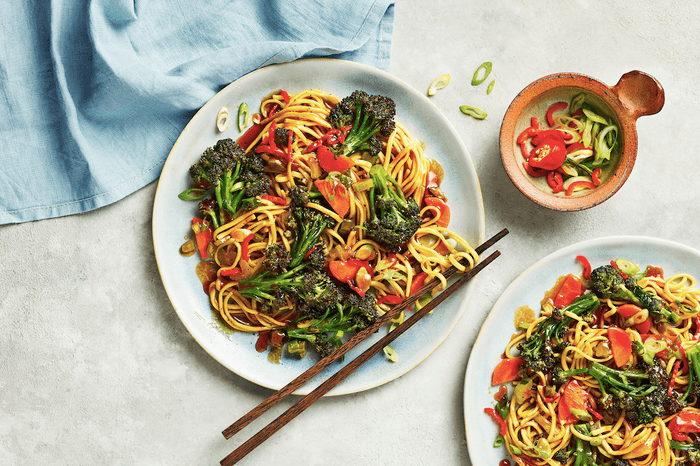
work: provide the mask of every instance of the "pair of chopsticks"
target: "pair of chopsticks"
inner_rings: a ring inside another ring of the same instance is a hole
[[[383,349],[460,288],[465,283],[499,256],[501,252],[497,250],[466,272],[455,282],[436,296],[430,302],[352,361],[341,369],[231,453],[219,463],[223,466],[227,466],[235,464],[347,377],[363,364]],[[393,307],[370,326],[354,335],[351,339],[272,395],[227,428],[221,432],[226,439],[230,438],[341,357],[370,335],[374,333],[405,309],[439,284],[440,280],[433,280]],[[508,230],[504,229],[475,249],[477,253],[481,254],[507,234]],[[457,273],[458,269],[452,266],[442,274],[448,279]],[[469,265],[463,259],[463,265]]]

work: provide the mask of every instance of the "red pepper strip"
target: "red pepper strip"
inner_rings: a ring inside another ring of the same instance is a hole
[[[281,205],[286,205],[286,202],[287,203],[285,199],[279,197],[266,194],[263,194],[261,197],[262,199],[267,200],[274,203],[274,204]]]
[[[620,367],[624,366],[630,359],[632,352],[631,338],[629,336],[626,331],[618,327],[612,326],[608,328],[608,338],[610,342],[611,351],[616,365]]]
[[[280,107],[278,104],[274,104],[271,108],[269,113],[267,116],[268,118],[271,117],[279,111]]]
[[[484,408],[484,412],[492,417],[499,427],[499,431],[500,435],[505,436],[507,433],[507,427],[504,419],[502,419],[498,413],[492,408]]]
[[[586,257],[582,255],[578,255],[577,257],[576,255],[576,259],[583,267],[583,276],[586,280],[590,279],[591,268],[591,264],[590,263]]]
[[[284,101],[285,105],[288,105],[290,101],[290,98],[288,93],[284,90],[280,90],[280,94],[282,97]]]
[[[255,344],[255,348],[257,352],[262,352],[266,350],[269,344],[270,337],[271,331],[261,331],[257,340]]]
[[[538,118],[533,116],[532,118],[531,116],[531,127],[535,130],[539,130],[540,126]]]
[[[599,186],[601,183],[600,175],[601,173],[601,168],[599,167],[593,170],[591,175],[593,183],[595,186]]]
[[[323,140],[322,139],[318,139],[312,143],[306,147],[308,148],[305,149],[305,153],[310,153],[316,150],[323,142]]]
[[[525,160],[528,160],[530,156],[530,153],[528,147],[526,143],[522,143],[518,146],[520,146],[521,152],[522,155]]]
[[[195,237],[197,245],[200,255],[202,259],[206,259],[209,257],[206,251],[209,243],[213,241],[213,231],[210,227],[209,222],[203,220],[195,217],[193,220],[193,224],[192,228],[195,233]]]
[[[313,246],[312,248],[308,250],[306,254],[303,256],[304,260],[308,259],[308,258],[311,254],[317,250],[317,246]]]
[[[427,272],[421,272],[414,277],[411,283],[410,293],[413,293],[424,285],[428,276]]]
[[[694,316],[693,319],[696,325],[696,332],[694,335],[693,339],[697,341],[698,340],[700,340],[700,317],[698,316]]]
[[[684,409],[669,422],[668,427],[672,434],[672,439],[679,441],[684,441],[688,439],[686,433],[691,432],[695,433],[700,432],[700,413]]]
[[[624,279],[628,278],[628,276],[621,271],[617,265],[615,261],[616,260],[611,260],[610,265],[614,267],[617,271]]]
[[[236,267],[237,268],[227,269],[222,269],[220,272],[221,276],[230,278],[232,277],[236,277],[243,274],[242,270],[240,268]]]
[[[571,196],[576,188],[579,187],[583,187],[589,189],[594,189],[596,186],[591,182],[590,182],[582,180],[580,181],[576,181],[570,184],[566,191],[565,195],[567,196]]]
[[[516,140],[517,144],[523,144],[528,141],[527,140],[535,135],[538,130],[539,129],[532,126],[531,126],[522,131]]]
[[[394,304],[394,305],[399,303],[403,301],[403,300],[404,299],[399,296],[395,295],[384,295],[376,300],[377,305],[380,305],[384,303]]]
[[[549,185],[552,189],[554,194],[562,191],[564,191],[562,174],[556,171],[549,171],[547,174],[547,181]]]
[[[541,177],[546,175],[547,174],[547,170],[540,169],[532,167],[528,164],[528,163],[524,162],[522,164],[525,170],[530,176],[535,177]]]
[[[277,147],[273,145],[259,145],[255,150],[256,153],[266,153],[282,159],[289,162],[289,158],[287,153]]]
[[[555,125],[553,115],[555,111],[562,110],[566,109],[568,107],[568,103],[566,102],[559,102],[550,106],[546,114],[547,121],[550,127],[556,126]]]
[[[267,133],[263,138],[261,142],[264,145],[269,145],[273,147],[277,147],[274,141],[274,133],[277,127],[277,122],[273,121],[270,126]]]
[[[288,131],[288,141],[287,148],[288,160],[292,161],[292,149],[293,135],[293,131],[289,130]]]
[[[572,115],[572,117],[574,117],[579,116],[583,114],[583,111],[580,107],[579,109],[575,111]]]
[[[316,154],[320,167],[328,173],[335,171],[341,172],[350,168],[354,165],[354,162],[349,158],[343,155],[339,155],[337,156],[331,152],[331,150],[321,144],[316,150]]]
[[[583,293],[584,289],[578,277],[572,274],[568,274],[562,283],[554,299],[554,306],[561,308],[569,305],[570,304]]]
[[[249,244],[252,239],[253,239],[254,235],[255,234],[251,233],[245,237],[241,244],[241,260],[249,261],[250,260],[249,253]]]
[[[524,363],[524,359],[520,358],[507,358],[500,361],[495,368],[492,374],[492,380],[491,382],[492,386],[496,386],[519,379],[518,372],[520,368]]]
[[[591,407],[589,405],[588,410],[588,412],[594,416],[597,420],[602,420],[603,418],[604,417]]]
[[[567,148],[567,154],[569,154],[575,151],[585,149],[585,146],[580,142],[570,144]]]
[[[429,196],[425,196],[424,201],[427,206],[436,208],[440,212],[440,217],[436,224],[439,226],[445,228],[449,225],[451,214],[449,206],[445,202],[445,201],[437,197]]]
[[[548,139],[554,139],[559,141],[563,143],[572,138],[573,137],[570,133],[566,133],[560,130],[556,129],[550,129],[546,130],[540,130],[536,132],[532,139],[531,143],[534,145],[538,145],[541,140]]]
[[[345,217],[350,208],[351,200],[347,188],[341,183],[333,179],[328,178],[323,180],[316,180],[314,184],[336,213],[341,217]]]
[[[365,292],[355,285],[355,279],[359,270],[363,267],[372,277],[373,271],[368,261],[364,261],[357,259],[349,259],[345,261],[341,260],[329,261],[329,270],[334,277],[338,280],[349,285],[350,288],[358,293],[361,297],[365,297]]]
[[[396,254],[392,253],[390,253],[387,257],[387,259],[385,259],[389,261],[389,263],[387,266],[387,268],[393,267],[398,261]]]
[[[264,128],[264,126],[260,124],[255,124],[249,128],[244,134],[237,139],[238,144],[243,150],[247,150],[250,145],[258,136]]]
[[[675,383],[675,379],[677,375],[680,365],[680,361],[676,361],[669,381],[668,393],[667,391],[668,396],[672,396],[673,386],[674,388]]]

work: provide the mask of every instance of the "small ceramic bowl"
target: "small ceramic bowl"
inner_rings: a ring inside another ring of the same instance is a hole
[[[640,71],[630,71],[622,76],[616,85],[611,87],[589,76],[572,73],[562,73],[546,76],[535,81],[520,92],[509,106],[502,122],[500,134],[500,146],[503,165],[512,182],[529,199],[547,208],[562,211],[576,211],[586,209],[602,203],[618,191],[628,178],[635,163],[638,145],[636,121],[640,116],[658,113],[664,105],[665,95],[663,88],[655,78]],[[546,126],[545,114],[552,104],[563,101],[569,102],[579,93],[584,93],[586,101],[606,118],[618,127],[618,142],[621,146],[616,159],[603,169],[602,183],[594,189],[579,191],[567,196],[562,192],[554,194],[545,177],[536,178],[529,175],[523,167],[524,158],[516,141],[521,132],[530,126],[531,117],[536,116]]]

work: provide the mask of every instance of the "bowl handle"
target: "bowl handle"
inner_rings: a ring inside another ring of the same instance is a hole
[[[659,82],[652,76],[644,72],[635,70],[625,73],[620,79],[613,89],[619,99],[630,112],[631,117],[635,120],[644,115],[652,115],[658,113],[664,105],[665,101],[665,93],[663,88]]]

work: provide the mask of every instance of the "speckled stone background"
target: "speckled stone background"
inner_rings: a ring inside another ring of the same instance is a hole
[[[438,74],[451,73],[452,83],[432,99],[458,129],[474,160],[482,184],[488,236],[507,226],[511,233],[499,246],[503,255],[481,275],[464,317],[444,344],[416,369],[395,381],[364,393],[323,399],[246,458],[241,464],[370,465],[469,465],[462,406],[465,368],[481,323],[508,284],[535,261],[564,246],[593,237],[631,234],[659,237],[700,248],[697,130],[700,119],[700,3],[671,1],[495,1],[483,2],[402,0],[397,3],[391,72],[422,92]],[[155,182],[116,204],[91,213],[0,228],[0,465],[195,465],[216,464],[244,439],[223,440],[220,431],[272,393],[236,376],[217,363],[195,343],[177,317],[161,284],[153,251],[150,225]],[[499,161],[498,132],[503,114],[516,93],[538,77],[561,71],[583,72],[612,85],[624,73],[637,68],[656,77],[666,89],[666,104],[661,113],[638,120],[639,156],[631,178],[611,200],[591,210],[567,214],[550,211],[530,203],[511,185]],[[491,95],[469,85],[474,69],[486,60],[492,61],[496,87]],[[289,400],[241,433],[244,438],[273,419],[295,400]],[[490,114],[480,122],[458,113],[461,104],[476,105]]]

